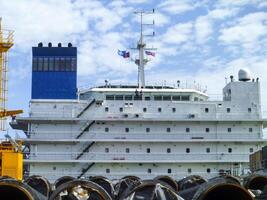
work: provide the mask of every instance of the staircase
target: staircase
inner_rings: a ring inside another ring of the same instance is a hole
[[[76,160],[80,159],[83,155],[83,154],[88,152],[90,148],[95,142],[92,142],[88,144],[83,150],[76,158]]]
[[[95,120],[91,122],[86,124],[82,129],[80,133],[78,133],[80,134],[76,136],[76,139],[79,139],[84,133],[84,132],[88,131],[91,126],[95,123]]]
[[[96,100],[94,99],[86,105],[80,113],[76,116],[77,118],[81,117],[86,110],[94,104]]]
[[[89,163],[87,167],[86,168],[82,168],[81,172],[82,170],[82,173],[77,177],[78,179],[81,178],[92,166],[96,163]]]

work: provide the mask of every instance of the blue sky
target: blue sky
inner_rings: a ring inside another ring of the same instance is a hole
[[[137,10],[150,10],[155,7],[155,15],[145,17],[146,22],[151,22],[154,18],[155,24],[154,29],[156,33],[156,37],[145,39],[149,46],[153,46],[158,48],[156,56],[146,67],[146,79],[148,83],[160,85],[165,81],[170,85],[174,85],[178,79],[184,82],[198,82],[204,89],[207,85],[208,93],[212,95],[221,95],[221,90],[225,83],[225,78],[233,74],[236,78],[239,68],[249,68],[254,77],[259,77],[262,84],[262,93],[263,111],[267,110],[267,18],[267,0],[225,0],[211,1],[205,0],[201,1],[187,0],[113,0],[45,0],[0,0],[0,15],[3,19],[4,28],[15,30],[15,45],[10,52],[9,89],[9,108],[23,108],[27,114],[31,88],[31,47],[43,42],[46,46],[49,41],[56,45],[59,41],[65,45],[69,42],[78,47],[78,86],[85,87],[90,87],[104,83],[105,78],[112,83],[136,83],[137,77],[137,67],[131,62],[117,55],[117,50],[129,48],[136,44],[139,29],[138,18],[132,13]],[[150,28],[147,32],[153,31]]]

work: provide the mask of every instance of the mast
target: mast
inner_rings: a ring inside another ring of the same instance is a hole
[[[140,89],[145,87],[145,76],[144,67],[147,63],[148,61],[149,60],[145,58],[144,53],[145,55],[145,50],[157,50],[154,48],[144,48],[146,47],[146,43],[144,41],[144,36],[154,36],[154,31],[152,35],[144,35],[143,32],[143,26],[148,25],[154,25],[154,19],[152,24],[144,24],[143,21],[143,16],[146,14],[154,14],[154,8],[153,10],[149,12],[145,11],[137,11],[133,13],[140,15],[140,38],[137,44],[137,47],[132,49],[138,50],[138,56],[134,61],[135,63],[138,67],[138,88]]]

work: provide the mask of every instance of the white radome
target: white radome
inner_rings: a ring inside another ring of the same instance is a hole
[[[251,73],[249,69],[247,69],[243,68],[245,69],[240,69],[238,73],[239,82],[240,81],[247,81],[251,80]]]

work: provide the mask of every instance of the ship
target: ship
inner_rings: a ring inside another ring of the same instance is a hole
[[[18,116],[13,118],[10,124],[14,129],[22,130],[27,137],[19,138],[24,140],[24,176],[41,175],[52,181],[64,176],[71,176],[79,178],[86,178],[94,176],[102,176],[112,179],[119,179],[123,177],[133,175],[145,179],[151,179],[160,175],[166,175],[178,180],[189,175],[196,174],[208,179],[225,173],[234,176],[240,176],[250,173],[249,166],[249,155],[259,150],[267,144],[267,140],[263,138],[263,129],[267,126],[267,121],[262,115],[260,88],[259,78],[253,78],[248,69],[240,69],[237,81],[232,75],[222,90],[222,100],[211,100],[206,91],[196,87],[183,87],[178,80],[177,86],[157,85],[146,85],[144,67],[148,60],[144,51],[151,49],[147,47],[141,30],[140,38],[136,46],[138,54],[134,61],[138,67],[138,80],[136,85],[106,83],[96,87],[77,89],[77,48],[70,43],[64,48],[60,42],[57,47],[49,43],[47,47],[40,43],[32,49],[32,94],[29,106],[29,116]]]

